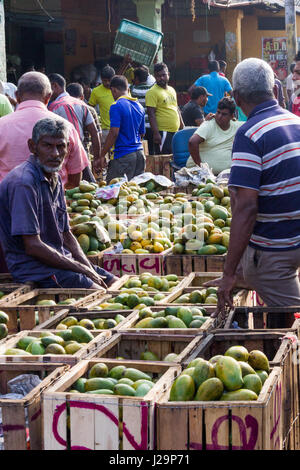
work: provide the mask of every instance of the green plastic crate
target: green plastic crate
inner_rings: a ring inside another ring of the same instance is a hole
[[[133,60],[144,65],[150,66],[154,58],[158,51],[162,41],[163,33],[152,29],[131,21],[123,19],[118,30],[115,40],[113,49],[113,53],[120,56],[130,55]]]

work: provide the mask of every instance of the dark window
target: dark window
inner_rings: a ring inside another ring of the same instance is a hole
[[[285,18],[283,17],[258,17],[258,30],[285,30]]]

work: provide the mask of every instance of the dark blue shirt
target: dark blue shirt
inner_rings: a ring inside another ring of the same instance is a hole
[[[277,100],[269,100],[255,107],[248,117],[247,122],[240,127],[236,134],[232,152],[232,162],[229,186],[234,186],[251,189],[258,192],[258,211],[256,223],[250,241],[250,246],[263,250],[278,251],[299,248],[300,244],[300,145],[299,141],[300,131],[300,118],[279,106]]]
[[[21,282],[42,280],[52,275],[55,269],[26,254],[22,235],[39,235],[43,242],[64,255],[71,257],[71,254],[63,247],[63,232],[69,231],[69,225],[63,189],[60,176],[57,175],[58,180],[54,190],[36,161],[34,156],[30,156],[28,160],[15,168],[8,174],[0,184],[0,240],[8,268],[16,281]]]
[[[116,102],[111,105],[110,110],[110,124],[112,129],[114,127],[119,128],[119,134],[115,143],[114,154],[114,159],[117,159],[129,154],[138,150],[142,150],[143,146],[141,140],[140,135],[145,134],[145,113],[144,109],[136,99],[129,96],[121,96]]]

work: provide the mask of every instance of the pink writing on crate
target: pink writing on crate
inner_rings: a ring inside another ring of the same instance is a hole
[[[242,445],[238,446],[233,443],[232,450],[254,450],[257,442],[258,434],[258,421],[252,416],[248,414],[245,418],[245,423],[239,416],[231,415],[232,425],[233,428],[235,422],[238,427],[240,436],[241,444]],[[205,448],[208,450],[229,450],[229,446],[219,444],[219,434],[221,426],[224,425],[228,427],[227,421],[231,418],[227,414],[226,415],[219,417],[215,422],[212,427],[211,436],[211,444],[208,440]],[[196,443],[190,443],[190,449],[200,450],[203,448],[202,444]]]
[[[115,255],[109,257],[109,259],[103,261],[103,268],[109,272],[116,275],[125,274],[136,274],[137,272],[136,267],[133,263],[127,265],[126,263],[122,262],[121,261],[120,255],[116,255],[116,257],[112,257]]]
[[[282,386],[281,381],[276,387],[274,403],[272,417],[273,418],[272,423],[273,427],[270,434],[270,441],[274,443],[273,446],[274,449],[280,449],[280,430],[281,418],[282,396]]]
[[[129,427],[123,420],[123,434],[126,438],[134,450],[147,450],[148,415],[148,405],[144,402],[140,402],[141,410],[141,440],[139,444],[134,437],[130,432]],[[119,433],[119,420],[111,411],[104,406],[91,403],[76,401],[69,401],[70,408],[73,408],[95,410],[105,415],[109,421],[116,425],[116,433]],[[58,432],[59,419],[66,410],[66,403],[61,404],[56,407],[53,417],[52,426],[52,431],[56,441],[67,449],[67,441],[61,437]],[[72,446],[70,450],[94,450],[81,446],[79,442],[78,445]],[[119,450],[117,449],[107,449],[110,450]]]
[[[145,271],[149,272],[153,274],[162,274],[160,268],[160,259],[159,255],[154,257],[143,257],[142,259],[138,258],[139,266],[139,273],[141,273]]]

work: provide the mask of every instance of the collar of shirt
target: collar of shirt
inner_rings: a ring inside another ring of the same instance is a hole
[[[276,99],[272,99],[264,102],[256,106],[251,112],[248,117],[248,120],[252,117],[258,114],[267,110],[267,109],[270,110],[271,108],[275,108],[274,109],[279,106],[278,103]]]
[[[116,102],[123,98],[124,99],[125,99],[136,102],[139,100],[136,98],[134,98],[128,95],[123,95],[119,97],[115,102]]]
[[[17,111],[28,108],[34,108],[32,107],[39,108],[45,110],[47,110],[47,108],[45,104],[37,100],[29,100],[22,102],[19,105],[18,103]]]
[[[69,93],[65,91],[59,95],[55,100],[56,101],[60,99],[61,98],[66,97],[64,96],[69,96]]]

